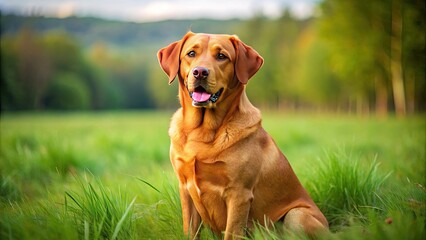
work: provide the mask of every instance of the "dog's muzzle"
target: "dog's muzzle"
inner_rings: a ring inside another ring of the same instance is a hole
[[[199,86],[193,92],[189,92],[189,94],[192,100],[192,105],[195,107],[204,107],[210,104],[211,103],[216,103],[220,96],[223,91],[223,88],[220,89],[220,90],[213,94],[207,92],[203,87]]]

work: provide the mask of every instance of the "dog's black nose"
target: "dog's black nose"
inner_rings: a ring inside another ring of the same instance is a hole
[[[209,74],[209,70],[207,68],[203,67],[195,67],[192,71],[194,77],[198,80],[203,80],[207,78]]]

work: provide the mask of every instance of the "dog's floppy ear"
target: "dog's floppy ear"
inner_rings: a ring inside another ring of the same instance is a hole
[[[179,69],[180,61],[180,55],[181,49],[186,40],[195,33],[189,32],[180,40],[172,43],[166,47],[163,48],[158,51],[157,55],[160,65],[163,70],[169,77],[169,84],[171,84],[175,78],[178,73]]]
[[[246,84],[251,77],[259,70],[263,63],[263,59],[254,49],[247,45],[242,42],[238,37],[234,35],[230,39],[233,44],[236,51],[235,71],[237,78],[241,83]]]

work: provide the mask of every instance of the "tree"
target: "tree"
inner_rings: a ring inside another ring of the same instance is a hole
[[[285,10],[280,18],[276,20],[269,20],[260,15],[250,20],[246,24],[246,34],[242,36],[243,41],[254,47],[265,59],[265,63],[261,69],[249,83],[250,86],[247,91],[254,101],[275,108],[279,108],[284,105],[288,106],[293,105],[297,98],[295,88],[297,80],[295,77],[295,72],[298,66],[300,60],[296,48],[297,42],[304,27],[304,22],[294,18],[288,10]]]
[[[407,92],[412,100],[413,90],[406,92],[406,76],[419,75],[418,71],[424,71],[424,1],[416,1],[388,0],[378,1],[356,0],[341,1],[337,0],[325,0],[321,5],[322,15],[320,19],[320,30],[324,39],[328,42],[332,55],[332,62],[333,70],[345,85],[353,85],[355,94],[360,95],[361,102],[368,102],[370,92],[375,93],[376,111],[380,113],[387,113],[387,102],[392,99],[395,111],[398,116],[404,116],[406,112]],[[408,57],[414,49],[423,53],[423,59],[418,59],[423,67],[416,64],[412,65],[404,63],[414,61]],[[420,39],[415,43],[409,43],[408,39],[412,39],[412,34],[418,35]],[[391,90],[392,94],[387,93]]]
[[[330,62],[330,52],[326,45],[317,35],[316,24],[314,23],[304,31],[298,40],[297,49],[297,54],[300,59],[298,66],[295,70],[296,88],[298,99],[304,103],[317,108],[328,108],[340,110],[347,110],[345,104],[348,89],[344,89],[333,73],[329,68]]]
[[[390,56],[390,68],[395,108],[397,115],[402,116],[406,114],[406,103],[404,82],[403,78],[402,69],[402,18],[402,5],[401,0],[392,0],[391,7],[391,23],[390,46],[391,51]]]
[[[376,105],[376,108],[383,112],[387,112],[387,101],[380,101],[379,98],[385,96],[387,100],[387,87],[388,61],[389,49],[387,31],[388,11],[384,8],[383,1],[372,1],[361,0],[357,1],[351,0],[347,1],[327,0],[321,4],[322,15],[319,21],[320,35],[328,44],[331,54],[331,69],[338,77],[341,81],[341,84],[352,90],[350,97],[356,100],[357,109],[358,113],[364,109],[369,109],[368,105],[370,92],[376,92],[376,101],[384,105]]]
[[[426,26],[425,22],[426,4],[423,0],[405,0],[402,9],[402,60],[403,78],[404,80],[407,105],[407,112],[412,113],[416,111],[426,111],[426,78],[425,74],[426,58],[426,52],[425,48],[426,44],[425,33],[424,31]]]
[[[23,28],[19,34],[16,41],[17,46],[16,50],[17,58],[17,79],[19,86],[23,89],[24,95],[21,96],[24,104],[21,108],[25,109],[40,109],[42,101],[43,95],[47,87],[49,77],[51,76],[51,64],[40,40],[32,30],[28,28]]]
[[[79,110],[88,109],[90,106],[90,93],[84,81],[76,74],[68,72],[62,73],[57,73],[52,81],[47,92],[44,100],[46,107],[50,109],[61,110]]]
[[[17,47],[15,42],[13,38],[9,37],[3,37],[0,42],[1,46],[1,52],[0,50],[1,57],[0,86],[1,110],[9,110],[17,107],[18,106],[23,106],[22,100],[23,90],[21,86],[19,85],[17,68]]]
[[[97,73],[93,67],[86,61],[76,40],[64,32],[49,32],[42,35],[36,33],[29,28],[23,28],[16,36],[2,37],[1,43],[2,47],[1,55],[2,59],[1,64],[1,110],[38,110],[47,108],[62,109],[83,109],[91,107],[99,107],[101,104],[98,96],[102,96],[105,90],[96,91],[103,86],[101,75]]]
[[[113,92],[107,91],[119,101],[119,107],[126,108],[151,108],[155,106],[153,100],[156,94],[152,94],[149,90],[150,84],[148,79],[151,71],[153,71],[147,62],[146,55],[141,55],[137,52],[128,53],[124,52],[113,54],[106,44],[99,42],[91,47],[89,56],[91,61],[100,71],[108,76],[108,79],[105,79],[104,83],[108,82],[108,86],[114,87]]]

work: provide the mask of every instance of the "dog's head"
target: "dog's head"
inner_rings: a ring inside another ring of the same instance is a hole
[[[180,84],[183,84],[188,92],[188,96],[192,99],[192,105],[195,107],[213,108],[223,100],[228,92],[235,88],[236,84],[246,84],[251,77],[259,70],[263,63],[263,58],[253,49],[242,42],[237,36],[233,35],[199,34],[189,32],[179,41],[175,42],[164,48],[160,49],[157,55],[162,68],[169,77],[169,83],[170,85],[178,74]]]

